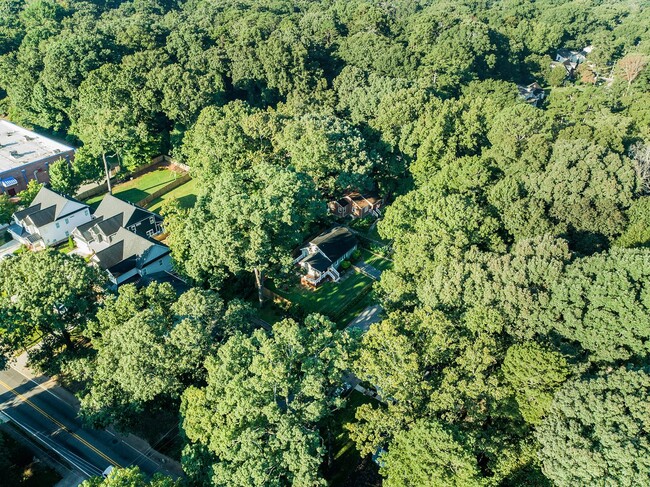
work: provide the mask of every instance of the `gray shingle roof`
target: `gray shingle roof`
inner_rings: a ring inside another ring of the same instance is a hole
[[[149,211],[136,205],[124,201],[108,193],[101,201],[94,214],[95,218],[100,217],[109,218],[114,216],[121,215],[121,220],[120,225],[126,227],[153,216],[158,220],[162,221],[161,217],[155,213]]]
[[[138,235],[124,228],[120,228],[112,238],[111,245],[95,254],[95,258],[101,268],[109,271],[112,275],[116,277],[134,268],[140,268],[148,263],[148,254],[152,248],[156,247],[167,249],[166,246],[156,241]]]
[[[354,234],[348,229],[344,227],[334,227],[322,233],[310,242],[310,244],[317,246],[322,253],[329,259],[330,264],[335,262],[341,257],[354,248],[357,244],[357,240]]]
[[[20,221],[24,220],[37,227],[41,227],[52,222],[63,218],[80,210],[88,207],[88,206],[76,200],[61,195],[43,186],[34,199],[30,207],[19,211],[14,214],[16,218]]]

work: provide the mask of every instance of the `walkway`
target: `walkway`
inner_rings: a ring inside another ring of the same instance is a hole
[[[382,271],[363,261],[359,261],[359,262],[353,265],[353,267],[356,271],[361,273],[374,280],[377,281],[381,278]]]

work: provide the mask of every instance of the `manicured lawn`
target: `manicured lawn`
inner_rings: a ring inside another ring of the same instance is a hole
[[[113,195],[124,200],[133,203],[137,203],[149,195],[160,189],[177,178],[179,174],[166,168],[159,168],[128,181],[118,184],[113,187]],[[94,210],[102,199],[104,195],[98,195],[86,201]]]
[[[393,262],[389,260],[371,252],[369,250],[363,249],[361,254],[364,261],[370,265],[382,271],[385,271],[392,268]]]
[[[350,310],[345,310],[346,306],[358,298],[361,292],[374,281],[362,274],[350,270],[348,275],[338,283],[326,282],[314,290],[308,289],[300,284],[297,276],[295,282],[287,289],[276,289],[273,282],[268,283],[269,288],[288,300],[298,304],[308,313],[320,313],[328,316],[338,322],[343,310],[347,315]],[[352,309],[358,309],[356,302]]]
[[[182,208],[191,208],[195,203],[197,198],[196,194],[198,189],[197,184],[197,180],[193,179],[162,196],[156,199],[149,205],[148,209],[155,212],[158,212],[164,201],[174,198],[177,200]]]

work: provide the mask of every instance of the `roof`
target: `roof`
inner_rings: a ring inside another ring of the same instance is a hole
[[[43,186],[29,207],[14,213],[15,218],[20,221],[25,220],[28,224],[32,224],[37,227],[41,227],[47,224],[65,217],[76,212],[89,207],[85,204],[71,198],[66,197]]]
[[[114,276],[118,276],[134,268],[139,268],[148,263],[148,255],[153,248],[168,249],[165,245],[148,238],[138,235],[124,228],[120,228],[112,238],[111,245],[95,254],[95,259],[101,268],[107,270]]]
[[[354,192],[347,195],[347,197],[351,199],[358,207],[363,207],[376,204],[380,199],[378,195],[374,194],[367,194],[363,195],[358,192]]]
[[[153,216],[158,220],[162,222],[162,218],[157,214],[133,204],[122,200],[110,194],[106,194],[94,213],[95,218],[101,217],[104,219],[119,216],[119,225],[125,227]]]
[[[344,255],[351,250],[357,245],[357,240],[354,234],[348,229],[344,227],[334,227],[322,233],[310,242],[311,245],[317,246],[322,253],[329,259],[329,263],[323,270],[327,269],[331,263],[335,262]],[[317,259],[309,260],[313,254],[304,260],[318,270],[322,270],[315,266],[317,265],[322,266],[325,262]]]
[[[60,154],[63,156],[70,155],[74,152],[74,148],[55,141],[44,136],[4,120],[0,120],[0,173],[17,168],[27,164]]]

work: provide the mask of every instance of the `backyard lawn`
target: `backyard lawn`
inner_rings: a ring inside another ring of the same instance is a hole
[[[162,167],[149,172],[125,182],[117,184],[113,187],[113,195],[121,199],[135,204],[179,177],[179,173],[168,169],[166,167]],[[104,195],[98,195],[86,201],[94,210],[97,207]]]
[[[182,208],[191,208],[195,204],[197,197],[197,180],[193,179],[162,196],[152,201],[148,208],[150,211],[158,212],[164,201],[174,198],[177,200]]]
[[[288,289],[277,289],[272,280],[268,285],[269,289],[292,302],[298,304],[308,313],[320,313],[328,316],[343,326],[347,323],[341,323],[341,317],[351,314],[355,316],[363,309],[365,301],[360,294],[374,281],[368,277],[353,270],[349,270],[345,277],[337,283],[331,282],[326,282],[314,290],[302,286],[296,276],[295,283],[289,285]],[[359,303],[350,304],[358,298]]]
[[[366,249],[362,249],[361,258],[368,264],[383,272],[392,268],[393,262],[374,253],[373,253]]]

